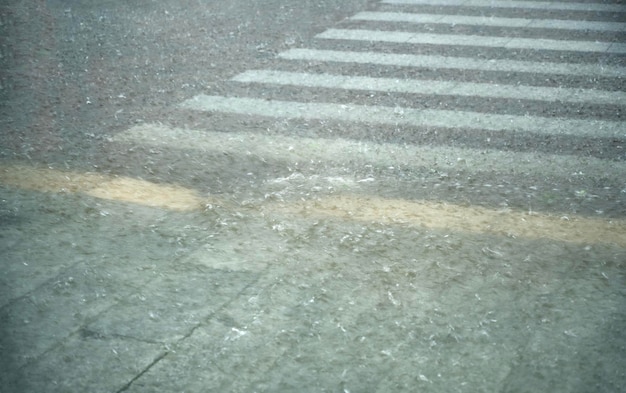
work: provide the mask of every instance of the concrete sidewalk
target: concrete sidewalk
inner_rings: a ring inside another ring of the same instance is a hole
[[[594,386],[597,391],[617,391],[623,384],[623,274],[624,248],[609,245],[565,243],[412,226],[320,216],[307,210],[277,213],[260,204],[229,208],[217,205],[190,212],[170,211],[67,193],[41,193],[2,188],[2,246],[9,268],[3,276],[2,339],[2,392],[236,391],[379,391],[573,391]]]

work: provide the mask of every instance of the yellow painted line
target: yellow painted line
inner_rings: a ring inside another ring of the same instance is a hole
[[[589,218],[577,216],[559,217],[550,215],[509,210],[499,210],[429,201],[421,201],[350,195],[335,195],[317,199],[284,203],[272,203],[261,207],[263,212],[294,215],[306,218],[335,218],[368,223],[372,222],[403,226],[416,226],[439,230],[472,233],[486,233],[513,238],[542,239],[587,244],[613,244],[626,248],[626,220]],[[203,198],[194,190],[174,185],[165,185],[127,177],[59,170],[48,168],[37,168],[17,165],[13,166],[0,166],[0,184],[11,187],[42,192],[79,193],[102,199],[120,201],[178,211],[203,210],[208,202],[227,207],[228,203]]]
[[[474,233],[489,233],[513,238],[544,239],[585,244],[602,243],[612,243],[626,248],[626,220],[604,220],[577,216],[559,217],[549,215],[508,210],[493,210],[480,207],[470,207],[431,201],[413,201],[349,195],[339,195],[308,201],[303,201],[281,207],[282,211],[316,217],[322,216],[367,222],[374,222],[386,224],[427,227],[432,229]]]
[[[120,201],[178,211],[196,210],[204,206],[206,200],[202,198],[193,190],[171,185],[165,185],[128,177],[106,175],[88,172],[64,171],[48,168],[38,168],[19,165],[13,166],[0,166],[0,184],[11,187],[42,192],[79,193],[102,199]]]

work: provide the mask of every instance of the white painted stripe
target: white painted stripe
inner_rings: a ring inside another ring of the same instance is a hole
[[[626,77],[626,67],[607,66],[600,64],[587,64],[565,63],[518,61],[512,60],[494,60],[471,58],[439,56],[430,56],[406,54],[392,54],[373,52],[340,51],[308,49],[292,49],[279,54],[278,57],[291,60],[325,61],[410,67],[489,71],[535,73],[584,76]]]
[[[626,105],[626,92],[615,92],[587,89],[538,87],[519,85],[501,85],[485,83],[471,83],[452,81],[440,81],[405,79],[377,78],[360,76],[350,76],[326,74],[314,74],[265,70],[249,70],[236,76],[232,80],[242,82],[268,83],[272,84],[343,89],[408,93],[412,94],[445,95],[516,99],[561,102],[604,104]]]
[[[330,29],[316,36],[317,38],[365,41],[374,41],[400,43],[436,45],[467,46],[487,47],[513,49],[554,50],[563,51],[625,53],[623,47],[613,45],[607,42],[559,40],[488,36],[435,34],[387,31],[379,31],[356,29]]]
[[[511,28],[539,28],[550,29],[583,30],[610,31],[622,32],[626,30],[626,23],[568,20],[546,19],[507,18],[488,16],[472,16],[458,15],[428,14],[389,12],[360,12],[349,19],[355,20],[372,21],[397,22],[404,22],[418,24],[440,24],[461,25],[484,26],[506,27]]]
[[[599,12],[626,12],[626,8],[622,5],[618,4],[586,3],[565,2],[527,1],[503,0],[382,0],[382,3],[393,4],[421,5],[444,6],[473,7],[502,8],[514,8],[527,9],[550,10],[584,11]]]
[[[492,114],[464,111],[434,110],[423,110],[411,108],[324,103],[310,103],[286,101],[272,101],[254,98],[199,95],[182,103],[181,108],[203,111],[212,111],[237,114],[264,116],[278,118],[301,119],[328,119],[340,121],[388,125],[405,125],[417,127],[433,127],[454,128],[468,130],[521,131],[542,134],[605,137],[626,137],[626,127],[623,122],[596,120],[583,120]]]
[[[286,135],[270,135],[242,132],[219,132],[174,128],[152,124],[142,124],[131,128],[113,137],[113,141],[143,143],[154,146],[165,146],[169,149],[189,149],[207,152],[246,154],[288,162],[332,162],[343,166],[353,164],[357,157],[374,166],[386,168],[390,167],[431,168],[438,163],[445,166],[447,170],[463,170],[473,173],[511,174],[513,172],[533,177],[561,179],[583,172],[587,178],[609,178],[608,182],[623,183],[626,170],[626,162],[607,161],[592,157],[584,157],[533,152],[502,151],[485,148],[476,149],[445,146],[428,146],[356,141],[338,138],[331,139],[298,137]]]

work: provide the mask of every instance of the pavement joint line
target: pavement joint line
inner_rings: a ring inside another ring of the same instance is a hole
[[[376,12],[367,11],[360,12],[349,18],[350,20],[365,21],[390,22],[404,22],[416,24],[435,24],[458,25],[486,26],[497,27],[542,29],[587,30],[606,31],[623,32],[626,28],[626,23],[616,22],[585,21],[558,19],[539,19],[517,18],[509,18],[489,16],[470,16],[462,15],[410,13],[398,12]]]
[[[597,137],[620,138],[626,136],[624,122],[604,120],[587,120],[530,116],[494,114],[477,112],[431,109],[420,109],[405,107],[390,107],[384,106],[348,104],[302,102],[258,99],[260,98],[215,96],[200,94],[180,104],[180,108],[206,112],[219,112],[246,115],[253,115],[277,118],[315,120],[331,120],[369,124],[422,127],[439,127],[452,129],[475,130],[485,130],[503,132],[526,132],[545,135],[567,135]]]
[[[626,248],[626,220],[588,218],[580,216],[557,217],[552,215],[508,210],[496,210],[473,206],[469,207],[446,203],[418,200],[391,199],[372,196],[363,196],[347,193],[339,195],[324,196],[305,201],[285,202],[273,202],[261,205],[261,212],[266,213],[296,215],[303,217],[327,217],[359,222],[379,222],[391,225],[410,226],[420,226],[438,230],[447,230],[470,233],[487,233],[515,238],[542,239],[578,243],[612,243]],[[29,179],[25,180],[26,189],[33,190],[27,185],[33,181],[44,181],[53,187],[34,190],[43,191],[59,190],[72,181],[66,172],[42,168],[32,168]],[[191,194],[196,191],[180,186],[170,186],[166,189],[176,193]],[[23,167],[3,166],[0,174],[5,174],[14,170],[21,174],[25,173]],[[200,198],[188,206],[187,211],[202,209]],[[5,183],[6,176],[0,176],[0,184],[20,188],[19,182],[13,181],[9,184]],[[216,203],[228,208],[228,204],[213,198],[210,203]],[[72,193],[80,193],[82,189],[74,187]],[[163,189],[156,187],[155,192],[163,193]],[[51,184],[51,176],[56,184]],[[175,210],[182,210],[179,205]]]
[[[397,54],[374,52],[366,52],[308,49],[304,48],[296,48],[279,53],[277,57],[289,60],[301,60],[386,65],[393,66],[444,69],[471,70],[512,73],[510,72],[535,73],[580,76],[597,76],[621,78],[626,76],[626,67],[608,66],[597,64],[557,63],[551,62],[540,62],[509,60],[496,60],[429,55]]]
[[[126,391],[131,387],[134,382],[140,378],[149,371],[149,370],[166,357],[167,357],[169,353],[168,351],[164,351],[158,355],[155,359],[136,375],[115,393],[122,393]]]
[[[441,81],[410,79],[379,78],[360,76],[351,76],[332,74],[316,74],[270,70],[248,70],[232,78],[233,81],[247,83],[266,83],[270,84],[359,90],[436,95],[449,95],[469,97],[478,97],[501,98],[558,102],[603,104],[612,105],[626,105],[626,92],[589,89],[543,87],[486,83],[472,83],[457,81]]]
[[[526,1],[506,0],[410,0],[382,0],[383,4],[406,5],[422,5],[441,6],[464,7],[489,8],[513,8],[524,9],[547,10],[577,11],[592,12],[626,12],[626,7],[618,4],[589,3],[577,2]]]
[[[357,29],[333,29],[324,31],[314,37],[321,39],[348,40],[358,41],[398,43],[424,45],[466,46],[511,49],[549,50],[558,51],[615,53],[619,54],[626,53],[626,49],[621,46],[616,46],[610,42],[561,40],[537,38],[506,37],[496,36],[441,34],[388,31]]]
[[[175,346],[180,345],[183,341],[190,338],[196,330],[205,325],[205,323],[209,321],[219,312],[225,309],[243,294],[248,289],[259,281],[261,276],[257,275],[256,279],[250,281],[238,292],[234,296],[230,297],[228,301],[224,303],[219,307],[210,313],[204,318],[189,329],[187,333],[170,345]],[[118,391],[115,393],[122,393],[128,390],[132,385],[136,381],[153,368],[157,364],[168,356],[173,351],[168,348],[155,358],[156,359],[147,366]]]

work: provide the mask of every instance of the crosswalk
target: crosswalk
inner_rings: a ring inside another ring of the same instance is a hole
[[[257,121],[293,121],[305,126],[335,124],[337,132],[325,135],[289,135],[289,131],[263,134],[234,130],[224,133],[222,129],[186,130],[155,124],[142,124],[116,136],[114,141],[203,151],[246,152],[265,159],[287,162],[326,162],[348,166],[356,156],[369,167],[398,168],[424,173],[436,162],[448,162],[446,169],[460,172],[469,178],[482,178],[484,183],[511,184],[511,174],[538,181],[531,189],[544,188],[565,201],[587,195],[613,201],[613,214],[619,214],[626,192],[626,124],[622,118],[626,103],[624,55],[626,51],[626,6],[617,3],[517,1],[495,0],[384,0],[373,10],[359,12],[316,35],[310,46],[281,51],[266,68],[251,68],[233,76],[226,84],[223,95],[201,94],[181,102],[177,109],[194,113],[215,113],[253,123]],[[550,148],[533,151],[532,142],[546,138],[571,145],[565,154]],[[374,129],[382,137],[367,141],[358,139],[359,132],[341,134],[344,129]],[[435,145],[421,136],[439,133],[453,135]],[[599,144],[591,155],[576,152],[576,144]],[[388,133],[411,135],[410,142],[399,143],[384,136]],[[510,140],[531,145],[499,150]],[[457,143],[454,136],[479,139],[484,142]],[[489,145],[492,138],[502,139],[496,147]]]
[[[541,134],[620,138],[625,136],[624,123],[620,120],[548,118],[527,114],[520,116],[450,110],[440,110],[319,102],[289,102],[249,97],[225,97],[200,95],[180,104],[186,109],[289,118],[320,119],[393,125],[403,124],[413,127],[441,127],[468,130],[523,131]],[[439,80],[384,78],[360,75],[296,72],[268,69],[247,71],[231,79],[241,83],[396,93],[432,96],[458,96],[566,103],[584,103],[624,107],[626,93],[621,90],[603,90],[562,86],[557,87],[522,85],[513,80],[506,84],[483,82],[464,82],[457,80]],[[626,74],[626,67],[595,63],[555,62],[417,55],[410,53],[393,53],[327,50],[302,48],[289,50],[279,54],[278,58],[333,63],[352,63],[411,67],[417,70],[425,68],[486,71],[504,73],[516,72],[616,78],[618,83]],[[575,58],[577,52],[623,53],[625,46],[619,42],[578,41],[500,36],[430,34],[410,32],[331,28],[316,36],[321,41],[331,40],[357,41],[412,44],[418,53],[422,45],[488,47],[507,49],[529,49],[536,52],[559,50]],[[624,31],[624,23],[545,19],[501,18],[489,16],[476,17],[453,14],[426,14],[395,12],[361,12],[348,19],[374,21],[409,22],[417,24],[458,24],[478,26],[505,26],[515,28]],[[489,1],[489,6],[529,9],[570,9],[575,3],[499,2]],[[437,5],[483,7],[483,2],[461,2],[391,1],[390,4],[433,4]],[[585,3],[580,10],[608,11],[624,11],[623,7],[608,7]]]
[[[523,195],[512,208],[531,214],[530,195],[542,195],[544,200],[561,200],[559,209],[534,214],[554,214],[556,221],[545,216],[533,231],[546,237],[565,220],[582,223],[561,238],[580,239],[593,235],[584,226],[621,245],[626,237],[626,224],[621,218],[626,211],[626,123],[622,118],[626,103],[626,22],[626,6],[616,3],[485,0],[383,0],[372,10],[359,12],[316,35],[309,46],[282,50],[265,68],[249,68],[224,82],[223,94],[200,94],[178,103],[176,111],[193,114],[220,114],[213,125],[195,130],[145,122],[113,136],[112,143],[217,155],[258,157],[260,162],[272,161],[301,171],[305,162],[312,170],[336,168],[325,176],[309,175],[313,183],[340,173],[353,173],[354,179],[342,179],[344,195],[339,209],[336,195],[306,194],[317,201],[306,209],[322,214],[340,214],[349,202],[357,210],[395,211],[404,203],[406,215],[418,217],[418,209],[439,209],[434,215],[451,224],[460,213],[485,221],[501,219],[502,208],[508,208],[512,193],[529,196],[527,207]],[[43,172],[36,175],[29,172],[28,178],[48,179],[39,183],[71,188],[99,198],[116,199],[182,211],[200,208],[208,199],[194,190],[123,178],[117,179]],[[478,210],[447,200],[448,207],[437,206],[445,182],[457,200],[474,202],[491,189],[504,195],[496,205],[491,198]],[[583,200],[607,202],[612,215],[603,221],[604,208],[598,208],[592,222],[576,215],[575,205]],[[396,174],[422,182],[405,202],[398,202],[406,187],[391,191]],[[266,189],[258,191],[267,198],[278,183],[301,182],[301,177],[264,177]],[[390,199],[374,194],[376,188],[363,185],[378,182]],[[240,123],[263,124],[252,131],[231,126]],[[279,129],[259,131],[273,122],[287,125]],[[0,181],[19,184],[6,170]],[[293,206],[304,203],[302,192],[292,199]],[[308,185],[311,190],[324,189],[318,184]]]
[[[577,40],[542,38],[526,38],[520,35],[527,29],[557,29],[589,31],[614,31],[616,40],[623,35],[625,24],[621,22],[527,18],[503,18],[495,16],[471,16],[455,14],[426,14],[407,12],[361,12],[347,19],[380,22],[409,22],[418,26],[432,24],[507,27],[511,34],[506,36],[431,33],[352,28],[330,28],[316,36],[319,42],[338,40],[358,48],[360,42],[372,43],[409,44],[414,52],[421,52],[424,47],[445,47],[497,48],[506,51],[520,49],[551,54],[555,60],[529,61],[497,58],[427,55],[405,53],[307,48],[290,49],[277,55],[279,59],[324,62],[332,68],[332,64],[351,63],[385,66],[410,67],[417,75],[421,69],[451,69],[462,73],[471,70],[495,73],[556,74],[567,77],[572,76],[616,78],[614,91],[573,86],[547,86],[522,84],[514,79],[501,84],[488,81],[465,82],[456,79],[436,80],[404,78],[390,78],[334,73],[293,72],[276,69],[249,70],[231,79],[236,82],[254,84],[411,94],[425,96],[460,96],[565,103],[588,103],[594,105],[614,105],[621,112],[626,94],[620,84],[626,73],[626,68],[621,66],[621,55],[625,52],[626,44],[619,42],[604,42],[593,39]],[[517,116],[444,110],[419,110],[409,107],[398,108],[354,105],[347,103],[322,103],[272,101],[253,97],[225,97],[201,95],[182,103],[181,107],[187,109],[292,118],[330,118],[335,120],[365,122],[380,124],[403,124],[415,127],[430,126],[464,129],[480,129],[621,138],[625,135],[623,122],[616,116],[617,120],[546,118],[530,114]],[[624,13],[625,6],[589,3],[546,3],[530,1],[436,1],[383,1],[387,4],[431,5],[457,7],[480,7],[501,8],[568,10]],[[604,60],[575,62],[578,52],[590,52],[617,57],[616,64],[606,64]],[[564,57],[575,61],[560,61]]]

